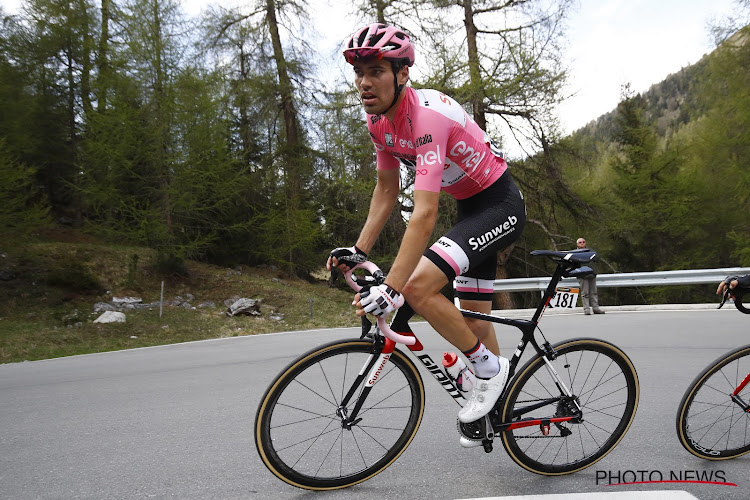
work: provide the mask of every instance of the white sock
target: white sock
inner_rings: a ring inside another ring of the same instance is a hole
[[[464,353],[473,366],[473,372],[478,378],[487,379],[491,378],[499,373],[499,364],[498,357],[488,350],[484,344],[478,341],[476,346],[472,349],[468,351],[464,351]]]

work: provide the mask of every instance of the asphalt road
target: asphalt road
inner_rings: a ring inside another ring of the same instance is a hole
[[[0,499],[253,499],[350,498],[353,494],[362,499],[403,498],[449,499],[586,492],[603,495],[632,491],[683,490],[702,500],[750,498],[750,456],[723,462],[706,462],[685,452],[674,434],[677,406],[686,387],[704,366],[733,347],[750,343],[750,319],[730,306],[719,311],[712,309],[677,311],[610,311],[607,315],[547,314],[540,326],[551,342],[579,336],[601,337],[620,346],[632,359],[640,376],[641,398],[635,422],[619,446],[603,460],[582,472],[562,477],[543,477],[523,470],[510,460],[499,443],[492,454],[459,447],[455,424],[458,407],[426,372],[422,372],[427,392],[426,414],[415,440],[398,461],[375,478],[350,489],[325,493],[312,493],[286,485],[269,473],[257,456],[252,431],[256,408],[264,390],[281,368],[304,351],[329,340],[358,336],[356,329],[322,330],[236,338],[13,364],[0,365]],[[434,360],[449,346],[423,323],[414,327]],[[738,486],[683,483],[666,483],[620,486],[613,483],[675,478],[688,479],[712,477]],[[513,328],[498,326],[502,349],[511,353],[519,338]]]

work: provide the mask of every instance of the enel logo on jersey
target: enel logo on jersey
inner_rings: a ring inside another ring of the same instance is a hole
[[[460,141],[454,145],[449,154],[459,162],[464,164],[467,169],[475,170],[479,165],[485,156],[485,152],[479,152],[470,147],[463,141]]]
[[[436,150],[432,151],[432,150],[422,154],[417,154],[417,165],[429,165],[440,164],[442,163],[442,159],[440,155],[440,149],[439,144],[436,146]]]

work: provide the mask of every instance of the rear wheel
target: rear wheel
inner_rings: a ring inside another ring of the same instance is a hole
[[[750,374],[750,345],[733,350],[716,360],[698,375],[686,392],[680,404],[676,424],[679,439],[684,448],[698,457],[711,460],[731,459],[750,452],[750,413],[742,408],[738,402],[732,399],[732,395]],[[750,400],[750,383],[746,382],[744,388],[736,395],[747,404]]]
[[[639,400],[639,384],[635,368],[625,353],[612,344],[596,339],[574,339],[554,345],[558,357],[547,365],[545,358],[537,356],[524,365],[509,386],[502,412],[504,423],[515,422],[518,426],[526,419],[536,424],[509,430],[501,434],[503,445],[513,460],[526,469],[543,475],[557,475],[575,472],[591,465],[601,459],[619,443],[633,421]],[[559,378],[573,396],[563,393],[552,374],[552,370],[558,374]],[[571,420],[555,423],[555,419],[575,417]]]
[[[314,349],[293,362],[273,381],[260,402],[255,421],[255,442],[261,458],[270,471],[285,482],[298,487],[315,490],[344,488],[371,478],[386,468],[400,456],[415,436],[424,412],[424,386],[416,366],[400,350],[394,350],[359,411],[353,425],[345,425],[346,415],[350,415],[360,399],[369,369],[360,375],[364,366],[374,364],[379,353],[372,342],[363,340],[334,342]],[[342,400],[353,389],[353,397],[343,406]]]

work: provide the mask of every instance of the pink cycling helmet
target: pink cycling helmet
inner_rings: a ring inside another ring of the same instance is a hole
[[[372,58],[381,59],[397,62],[401,62],[407,66],[413,66],[415,58],[414,46],[410,43],[410,37],[400,29],[383,24],[375,23],[357,30],[349,39],[343,53],[348,63],[353,64],[357,60],[363,60]]]

